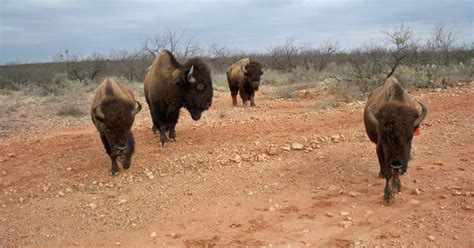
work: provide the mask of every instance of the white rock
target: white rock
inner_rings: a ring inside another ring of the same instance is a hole
[[[61,197],[65,195],[66,194],[62,191],[59,191],[58,193],[59,197],[60,195]]]
[[[234,161],[232,162],[239,163],[243,160],[242,159],[240,155],[236,154],[232,160]]]
[[[126,203],[128,201],[125,199],[121,199],[120,201],[119,199],[118,205],[122,205]]]
[[[413,199],[408,202],[411,204],[417,205],[421,202],[415,199]]]
[[[341,217],[342,216],[346,216],[349,215],[349,212],[345,211],[344,211],[340,212]]]
[[[150,235],[151,238],[153,238],[157,237],[157,233],[156,232],[152,232]]]
[[[430,241],[434,241],[436,239],[435,236],[431,235],[429,235],[428,238]]]
[[[91,204],[88,204],[88,208],[89,207],[94,210],[95,209],[97,208],[97,204],[93,203],[89,203]]]
[[[300,143],[294,142],[293,144],[292,142],[291,148],[294,150],[302,150],[304,147],[304,145]]]
[[[344,228],[348,228],[353,225],[352,221],[343,221],[339,222],[339,225],[343,227]]]
[[[414,188],[411,193],[415,195],[420,195],[421,193],[419,189],[418,188]]]
[[[17,200],[21,203],[25,202],[24,201],[24,198],[23,197],[19,197],[19,200]]]

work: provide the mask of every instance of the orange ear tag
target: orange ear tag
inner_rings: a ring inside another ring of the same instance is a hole
[[[419,136],[420,134],[420,129],[418,128],[413,132],[413,136]]]

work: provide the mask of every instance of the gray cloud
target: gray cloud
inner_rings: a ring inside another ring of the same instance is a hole
[[[218,1],[201,0],[197,1],[142,1],[42,0],[2,0],[0,11],[0,62],[23,62],[48,61],[59,51],[64,48],[86,55],[95,51],[106,53],[114,50],[139,48],[146,38],[160,32],[169,27],[185,32],[189,36],[193,36],[204,48],[215,41],[229,48],[241,49],[253,51],[262,51],[269,47],[282,43],[290,35],[300,42],[305,42],[316,46],[326,40],[338,40],[343,47],[349,49],[371,41],[380,41],[384,38],[379,30],[397,25],[403,22],[414,29],[417,35],[427,36],[435,24],[443,23],[452,26],[458,31],[463,42],[470,43],[474,41],[473,26],[473,4],[471,0],[449,1],[379,1],[375,0],[367,1],[240,1],[236,0]]]

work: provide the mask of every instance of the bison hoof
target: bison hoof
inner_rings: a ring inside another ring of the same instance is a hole
[[[158,130],[155,126],[152,126],[152,130],[154,133],[155,135]]]
[[[110,176],[114,176],[118,174],[118,171],[110,170],[109,173]]]

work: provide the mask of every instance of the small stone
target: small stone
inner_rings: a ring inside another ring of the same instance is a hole
[[[416,205],[420,203],[421,202],[415,199],[413,199],[408,202],[411,204],[412,204]]]
[[[273,206],[271,208],[270,206],[268,210],[271,212],[272,212],[276,211],[276,207],[275,209]]]
[[[93,203],[89,203],[91,204],[88,204],[88,208],[89,207],[94,210],[95,209],[97,208],[97,204]]]
[[[71,171],[73,169],[71,167],[67,167],[66,169],[67,171]]]
[[[6,171],[2,171],[2,176],[6,176],[7,174],[7,172]]]
[[[304,147],[304,145],[296,142],[294,143],[292,143],[291,148],[294,150],[302,150]]]
[[[342,216],[346,216],[349,215],[349,212],[345,211],[344,211],[340,212],[341,217]]]
[[[19,197],[18,202],[23,203],[24,202],[24,198],[23,197]]]
[[[448,196],[444,194],[439,197],[442,199],[448,199]]]
[[[17,156],[13,153],[10,153],[6,155],[11,158],[13,157],[15,157]]]
[[[157,233],[156,232],[152,232],[150,235],[151,238],[153,238],[157,237]]]
[[[0,156],[0,162],[5,162],[9,160],[9,157]]]
[[[458,236],[454,235],[456,236],[453,236],[453,239],[458,240],[459,239]]]
[[[445,164],[444,163],[440,161],[436,161],[435,163],[434,161],[434,165],[444,166]]]
[[[283,148],[283,150],[288,151],[292,150],[291,149],[291,146],[289,145],[285,145]]]
[[[352,191],[347,194],[352,197],[356,197],[358,194],[359,193],[355,192]]]
[[[413,188],[415,189],[412,189],[411,193],[415,195],[420,195],[421,193],[419,189],[417,188]]]
[[[331,140],[337,142],[341,137],[342,139],[341,135],[333,135],[332,137],[331,135]]]
[[[66,193],[71,193],[73,191],[72,188],[68,187],[65,189]]]
[[[60,195],[61,197],[65,195],[66,194],[62,191],[59,191],[58,193],[59,197]]]
[[[328,212],[327,211],[326,216],[331,217],[335,216],[334,215],[333,213]]]
[[[120,246],[121,244],[121,242],[116,242],[115,244],[116,246]]]
[[[269,147],[266,151],[267,154],[271,156],[279,154],[278,153],[278,149],[274,147]]]
[[[120,201],[119,199],[118,205],[122,205],[126,203],[128,201],[125,199],[121,199]]]
[[[435,236],[431,235],[429,235],[428,238],[430,241],[434,241],[436,239]]]
[[[232,161],[236,163],[240,163],[242,160],[241,156],[237,154],[236,154],[232,160]]]
[[[352,221],[343,221],[339,222],[339,225],[343,227],[344,228],[348,228],[353,225]]]

